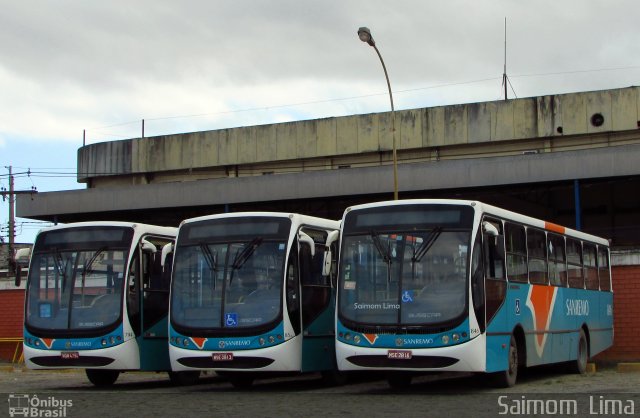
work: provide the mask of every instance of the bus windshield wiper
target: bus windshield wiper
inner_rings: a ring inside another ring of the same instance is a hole
[[[57,248],[54,248],[53,251],[54,253],[53,258],[56,268],[57,269],[60,276],[64,279],[65,275],[65,268],[63,265],[63,260],[62,256]]]
[[[383,245],[377,232],[375,231],[371,231],[370,235],[376,249],[383,260],[387,265],[387,282],[390,283],[391,281],[391,265],[392,261],[389,253],[390,245],[385,249]]]
[[[262,242],[262,237],[255,238],[240,251],[236,255],[232,264],[232,269],[237,269],[241,268],[244,264],[251,256]]]
[[[230,285],[233,279],[233,275],[235,271],[241,268],[252,255],[254,253],[258,246],[260,246],[263,240],[263,237],[256,237],[241,250],[238,251],[235,256],[233,262],[231,266],[231,271],[228,285]]]
[[[433,245],[442,232],[442,227],[437,227],[432,230],[430,234],[416,250],[413,255],[412,259],[411,259],[413,263],[420,262],[422,258],[423,258]]]
[[[208,245],[201,242],[200,247],[208,266],[211,271],[217,272],[217,266],[216,255],[212,253]]]
[[[416,263],[420,262],[427,253],[431,248],[442,232],[442,227],[435,227],[430,233],[422,243],[415,251],[411,259],[412,265],[412,279],[416,280],[415,279],[416,273]]]
[[[93,264],[100,254],[101,254],[108,248],[105,246],[97,250],[89,260],[85,262],[81,277],[81,295],[82,305],[84,306],[85,289],[86,281],[86,276],[93,272],[92,266]]]
[[[381,241],[377,232],[373,231],[369,234],[372,238],[373,243],[379,254],[387,264],[391,264],[391,258],[389,254],[389,248],[385,249]]]
[[[84,269],[82,275],[84,281],[84,277],[88,274],[93,271],[92,266],[95,261],[100,254],[107,250],[107,249],[106,245],[96,251],[92,257],[86,262],[85,261]]]
[[[215,275],[217,272],[217,253],[212,253],[208,245],[204,243],[200,243],[199,245],[202,252],[205,260],[210,270],[214,272],[213,289],[216,290],[216,284]]]

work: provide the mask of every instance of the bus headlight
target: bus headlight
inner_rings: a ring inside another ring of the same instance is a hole
[[[101,342],[101,343],[103,347],[107,345],[107,341],[106,339],[102,339]]]
[[[345,339],[348,341],[350,341],[352,337],[353,336],[349,333],[346,333],[345,335]]]
[[[275,341],[275,340],[274,336],[269,336],[268,339],[269,343],[273,344]]]
[[[178,344],[178,346],[182,345],[182,339],[181,337],[177,337],[175,340],[177,346]]]
[[[358,335],[354,336],[354,342],[358,344],[360,343],[361,339],[362,338]]]
[[[110,344],[113,345],[114,345],[116,341],[114,336],[111,336],[109,340]]]
[[[265,343],[265,340],[262,336],[260,339],[259,337],[259,343],[262,347]]]
[[[452,336],[453,341],[457,343],[458,341],[459,343],[460,338],[459,334],[455,333]]]
[[[442,343],[446,345],[449,344],[450,339],[448,335],[443,335],[442,338]]]

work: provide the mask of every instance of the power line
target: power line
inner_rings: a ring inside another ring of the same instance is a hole
[[[214,112],[195,113],[179,115],[144,118],[145,121],[157,121],[215,116],[225,115],[285,108],[361,99],[379,96],[386,96],[388,92],[381,92],[361,95],[305,101],[290,103],[260,106],[254,107]],[[639,69],[640,65],[631,66],[576,70],[555,72],[535,73],[511,75],[507,78],[517,78],[540,77],[587,73]],[[441,88],[481,83],[491,81],[501,80],[501,77],[489,77],[479,79],[456,82],[436,84],[428,86],[407,89],[397,90],[392,93],[396,94],[402,94]],[[128,121],[87,129],[97,135],[116,137],[126,137],[130,134],[114,134],[100,131],[105,129],[129,125],[141,124],[143,118],[133,121]],[[515,96],[515,91],[511,82],[507,79],[507,83],[511,88]]]
[[[523,74],[512,76],[513,78],[528,77],[549,76],[560,75],[564,75],[584,73],[598,72],[613,71],[617,71],[635,69],[640,69],[640,66],[628,66],[626,67],[619,67],[605,68],[585,70],[575,70],[560,72],[539,73]]]

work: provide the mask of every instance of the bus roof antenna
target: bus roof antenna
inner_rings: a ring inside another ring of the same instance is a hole
[[[507,19],[505,16],[504,23],[504,64],[503,69],[502,86],[504,89],[504,101],[508,100],[507,84],[510,86],[515,98],[517,98],[515,91],[507,75],[507,68],[506,70],[507,62]]]

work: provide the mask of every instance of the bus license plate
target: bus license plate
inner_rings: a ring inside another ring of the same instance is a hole
[[[409,360],[412,358],[412,351],[406,350],[388,350],[388,351],[387,355],[388,359]]]
[[[213,353],[212,356],[212,360],[215,361],[232,361],[233,359],[233,353]]]
[[[68,360],[75,359],[79,359],[80,357],[79,352],[61,352],[61,359]]]

